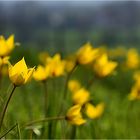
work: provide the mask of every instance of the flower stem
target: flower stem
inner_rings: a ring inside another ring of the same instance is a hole
[[[21,132],[20,131],[19,124],[17,122],[17,127],[18,139],[21,140]]]
[[[0,117],[0,132],[1,130],[1,129],[3,122],[6,111],[11,98],[12,98],[12,96],[17,86],[15,85],[14,85],[10,94],[7,100],[5,105],[4,106],[2,113]]]
[[[1,136],[0,135],[0,139],[2,139],[4,137],[16,127],[17,127],[17,124],[14,125],[7,131]]]
[[[0,67],[0,87],[1,87],[3,75],[2,75],[3,63]]]
[[[73,68],[68,74],[66,78],[66,80],[64,90],[64,94],[63,99],[65,100],[67,96],[68,83],[70,79],[72,74],[76,68],[77,68],[78,64],[75,64],[75,66]]]
[[[58,116],[62,113],[64,112],[64,103],[67,97],[68,85],[68,83],[70,79],[72,74],[76,68],[77,68],[78,64],[75,64],[75,66],[73,68],[68,74],[66,78],[66,80],[64,88],[63,99],[60,106],[60,110],[58,114]]]
[[[30,122],[24,125],[23,127],[27,127],[38,123],[51,121],[56,120],[61,120],[65,119],[65,116],[61,116],[57,117],[51,117],[37,120],[33,121]]]
[[[45,81],[47,80],[43,81],[44,93],[44,109],[45,117],[47,117],[48,105],[48,98],[47,85],[47,81]]]
[[[45,81],[42,81],[44,93],[44,117],[47,117],[48,115],[48,104],[49,106],[48,101],[48,95],[47,84],[47,80],[43,80]],[[42,134],[43,136],[45,132],[45,126],[43,123]]]
[[[90,89],[92,85],[94,82],[95,81],[100,80],[100,77],[96,75],[95,75],[93,76],[92,77],[92,78],[88,80],[86,87],[86,89]]]

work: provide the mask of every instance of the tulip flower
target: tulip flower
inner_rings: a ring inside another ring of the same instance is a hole
[[[108,57],[106,53],[103,54],[98,58],[97,59],[94,65],[93,64],[93,68],[96,73],[99,77],[103,77],[107,76],[112,73],[115,68],[116,68],[117,64],[117,62],[111,61],[108,60]]]
[[[96,106],[92,105],[91,103],[87,103],[85,106],[85,110],[86,114],[89,118],[94,119],[99,118],[102,114],[104,110],[104,103],[101,103]]]
[[[140,100],[140,85],[139,85],[136,83],[132,88],[130,94],[128,96],[129,100],[138,100],[136,99]]]
[[[94,60],[95,60],[98,55],[99,50],[92,47],[90,43],[87,43],[79,49],[77,53],[77,59],[78,63],[83,64],[88,64]]]
[[[129,49],[127,53],[126,60],[126,66],[131,69],[135,69],[138,68],[139,64],[139,55],[136,49],[132,48],[134,49]]]
[[[49,72],[49,67],[47,66],[43,66],[39,65],[36,70],[35,70],[33,74],[33,78],[37,81],[44,81],[48,78],[50,73]]]
[[[68,86],[69,90],[73,93],[80,89],[81,87],[80,83],[76,80],[71,80],[68,82]]]
[[[24,84],[28,82],[31,78],[33,74],[34,70],[34,68],[32,68],[28,69],[26,64],[24,58],[21,58],[23,59],[18,62],[13,66],[9,63],[9,77],[13,84],[17,86],[23,85]]]
[[[7,40],[2,36],[0,36],[0,56],[3,57],[9,55],[14,48],[15,47],[14,40],[14,35],[11,35]]]
[[[53,55],[55,56],[51,58],[52,57],[47,58],[47,62],[46,65],[48,65],[50,72],[50,77],[57,77],[63,75],[65,71],[64,72],[65,68],[65,61],[63,60],[61,60],[61,58],[60,54],[55,54],[57,55]]]
[[[83,119],[80,110],[81,112],[81,106],[79,105],[75,105],[71,107],[68,111],[66,115],[66,120],[70,123],[74,125],[80,125],[85,123],[86,121],[87,120]]]
[[[89,101],[90,94],[86,89],[82,88],[78,90],[72,94],[72,99],[74,103],[74,104],[78,104],[82,105],[86,103],[88,101]]]

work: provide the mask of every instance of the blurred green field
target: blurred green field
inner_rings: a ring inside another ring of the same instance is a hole
[[[106,0],[100,1],[95,0],[87,1],[60,0],[56,1],[18,1],[14,0],[12,1],[0,1],[0,94],[0,139],[4,140],[9,139],[140,139],[140,134],[139,130],[140,122],[140,50],[139,46],[140,42],[140,2],[131,0],[121,1]],[[69,86],[70,80],[73,80],[73,85]],[[27,83],[31,76],[31,81]],[[16,87],[15,91],[11,90]]]
[[[134,82],[132,78],[133,71],[122,71],[118,68],[115,74],[103,79],[95,79],[90,89],[91,97],[93,104],[100,102],[105,102],[105,109],[103,114],[100,118],[93,120],[89,119],[87,123],[81,126],[76,126],[76,131],[74,135],[70,133],[71,127],[68,123],[65,133],[64,131],[61,127],[60,122],[55,124],[55,121],[52,121],[51,126],[48,122],[35,125],[33,129],[37,129],[37,131],[44,132],[43,127],[45,124],[45,131],[42,135],[36,134],[30,129],[21,129],[21,138],[29,139],[30,138],[37,139],[46,138],[52,138],[57,139],[62,138],[62,134],[66,133],[66,138],[85,139],[120,139],[136,139],[140,138],[139,128],[140,122],[139,116],[140,116],[140,101],[129,101],[127,97],[130,92],[132,86]],[[44,103],[43,105],[44,97],[44,90],[42,84],[32,80],[30,83],[17,88],[11,101],[7,112],[4,121],[6,125],[5,131],[12,126],[17,122],[21,126],[26,123],[31,121],[40,119],[44,117]],[[57,116],[60,105],[62,101],[62,95],[64,91],[64,85],[66,78],[65,76],[61,76],[61,77],[48,80],[48,84],[49,104],[49,116]],[[38,65],[38,57],[37,59],[38,50],[32,49],[25,49],[17,48],[11,56],[11,61],[15,62],[19,59],[21,59],[23,55],[30,66]],[[71,79],[78,79],[84,87],[88,80],[93,76],[90,70],[80,66],[72,75]],[[7,76],[3,78],[1,87],[0,95],[4,100],[7,96],[7,89],[10,84],[9,78]],[[6,136],[7,139],[15,138],[19,139],[16,127],[8,134]],[[68,92],[68,96],[69,98],[68,102],[65,106],[66,110],[72,105],[70,98],[72,93]],[[52,135],[49,134],[50,131],[47,130],[48,127],[51,127]]]

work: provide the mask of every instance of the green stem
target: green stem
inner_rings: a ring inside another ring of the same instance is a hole
[[[65,116],[62,116],[58,117],[53,117],[41,119],[33,121],[30,122],[24,125],[23,127],[27,127],[38,123],[51,121],[56,120],[61,120],[65,119]]]
[[[87,83],[86,87],[85,85],[86,89],[90,89],[91,85],[92,87],[93,82],[99,80],[101,78],[95,74],[96,75],[92,76],[91,80],[90,78],[89,81]]]
[[[14,85],[9,97],[8,98],[2,112],[0,120],[0,131],[3,123],[3,122],[6,111],[11,98],[12,98],[12,96],[17,86],[15,85]]]
[[[20,140],[21,138],[21,134],[18,122],[17,124],[17,126],[18,138]]]
[[[75,66],[73,68],[68,74],[66,78],[66,80],[64,90],[64,94],[63,99],[65,100],[67,97],[67,95],[68,83],[70,79],[72,74],[78,65],[79,64],[75,64]]]
[[[29,140],[32,140],[33,138],[33,132],[32,128],[29,132]]]
[[[3,63],[0,67],[0,86],[1,88],[2,80],[2,75]]]
[[[47,117],[48,105],[48,98],[47,85],[47,81],[45,81],[47,80],[43,81],[44,91],[44,107],[45,117]]]
[[[48,104],[49,106],[48,101],[48,97],[47,84],[47,80],[43,80],[45,81],[42,81],[44,93],[44,117],[47,117],[48,115]],[[45,124],[43,124],[42,133],[42,137],[44,135],[45,131]]]
[[[6,132],[1,136],[0,135],[0,139],[2,139],[4,137],[10,132],[18,125],[16,124],[14,125]]]
[[[65,86],[64,87],[63,100],[60,106],[60,110],[58,114],[58,117],[61,113],[62,112],[64,111],[64,103],[67,97],[68,85],[68,83],[70,79],[72,74],[77,67],[78,65],[77,63],[73,68],[68,74],[66,78]]]
[[[76,135],[76,126],[72,126],[72,129],[70,139],[75,139]]]

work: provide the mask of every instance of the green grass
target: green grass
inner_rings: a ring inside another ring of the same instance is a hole
[[[34,131],[36,127],[40,132],[44,131],[44,135],[37,135],[28,129],[21,129],[21,138],[29,139],[32,133],[32,138],[37,139],[57,138],[61,138],[65,132],[67,138],[87,139],[100,138],[109,139],[130,138],[136,139],[140,138],[139,128],[140,124],[140,102],[138,101],[131,102],[126,98],[129,92],[133,83],[132,76],[132,72],[123,72],[117,69],[118,73],[115,75],[110,76],[104,79],[95,79],[91,87],[90,86],[91,99],[95,105],[100,102],[105,102],[105,110],[103,114],[99,119],[93,120],[88,119],[87,123],[81,126],[77,126],[75,133],[71,134],[71,130],[74,129],[70,124],[66,124],[66,128],[64,129],[61,128],[61,122],[52,121],[52,123],[41,123],[34,126]],[[16,123],[18,123],[20,128],[24,124],[33,120],[36,120],[44,118],[44,103],[43,105],[44,97],[44,91],[42,83],[37,82],[33,80],[26,85],[17,88],[11,100],[9,105],[8,110],[4,119],[4,123],[6,127],[0,135],[1,135],[14,125]],[[65,80],[65,76],[48,80],[49,107],[48,113],[50,117],[54,117],[58,115],[63,93]],[[79,67],[73,74],[71,78],[79,80],[83,86],[86,85],[88,80],[93,76],[91,72],[88,68]],[[19,48],[19,51],[15,57],[14,53],[11,57],[13,62],[16,62],[16,57],[20,58],[22,53],[23,56],[25,54],[25,57],[31,66],[36,65],[38,62],[37,58],[35,58],[35,55],[31,55],[31,50],[26,54],[26,49],[22,52]],[[0,96],[5,99],[9,93],[6,92],[10,83],[9,77],[3,77],[2,84],[0,90]],[[19,138],[18,135],[17,130],[16,128],[6,135],[6,138],[11,139]],[[72,105],[70,97],[70,92],[67,93],[69,98],[64,107],[67,109]],[[47,127],[52,127],[51,137]],[[42,129],[45,124],[45,130]]]

